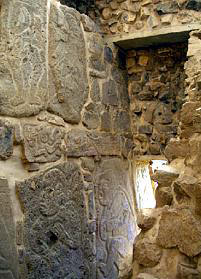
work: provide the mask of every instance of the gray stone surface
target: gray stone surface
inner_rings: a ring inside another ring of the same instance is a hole
[[[78,129],[73,129],[67,133],[65,137],[66,149],[66,155],[70,157],[95,156],[100,155],[109,156],[119,155],[121,154],[120,137],[113,135],[110,133],[90,132]]]
[[[27,279],[38,279],[81,278],[92,279],[91,272],[93,269],[93,245],[88,229],[83,191],[83,183],[79,169],[77,164],[69,162],[57,165],[22,182],[16,184],[17,189],[24,213],[24,235],[25,259],[27,266],[28,275]]]
[[[84,36],[80,24],[81,17],[79,13],[74,10],[64,6],[58,7],[56,3],[52,3],[50,10],[49,39],[49,56],[50,72],[49,70],[50,78],[50,91],[51,101],[48,109],[52,112],[62,117],[66,122],[77,123],[80,121],[80,114],[88,94],[88,85],[86,69],[86,58]]]
[[[8,183],[6,179],[1,177],[0,178],[0,279],[18,279],[18,266],[17,253],[15,239],[15,228],[14,224],[12,208]]]
[[[7,159],[13,154],[13,144],[14,130],[13,126],[6,122],[2,120],[0,120],[0,159],[6,160]]]
[[[26,160],[31,163],[38,163],[53,162],[59,160],[61,157],[61,145],[64,134],[60,127],[54,126],[46,123],[38,124],[31,123],[31,124],[26,123],[23,127],[24,145],[24,151]]]
[[[33,0],[20,1],[16,0],[9,1],[1,1],[1,11],[0,16],[1,28],[0,55],[1,59],[0,66],[0,97],[1,101],[0,108],[0,113],[4,115],[15,116],[28,116],[36,114],[47,106],[48,98],[47,65],[47,25],[47,1]]]
[[[96,251],[97,261],[97,279],[104,278],[110,279],[123,278],[127,276],[132,268],[133,256],[133,245],[136,234],[135,220],[134,215],[133,187],[129,182],[127,162],[119,159],[115,158],[113,159],[104,159],[101,163],[97,163],[94,176],[95,180],[97,220],[97,242],[96,246],[97,252]]]

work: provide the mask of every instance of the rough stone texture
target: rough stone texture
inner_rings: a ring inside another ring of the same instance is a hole
[[[17,190],[25,216],[24,227],[25,260],[27,265],[27,278],[64,278],[68,277],[81,278],[93,278],[91,275],[93,260],[93,244],[90,240],[86,217],[86,211],[83,193],[83,183],[77,163],[66,162],[52,167],[45,171],[22,182],[17,183]]]
[[[2,177],[0,177],[0,231],[0,278],[11,279],[18,279],[18,262],[16,245],[15,240],[15,228],[14,224],[12,206],[10,197],[10,193],[8,183],[6,179]]]
[[[70,157],[94,156],[101,155],[107,156],[111,155],[112,156],[117,155],[117,156],[121,154],[120,137],[113,135],[109,133],[89,132],[77,129],[73,129],[67,133],[65,137],[66,147],[66,155]]]
[[[142,229],[143,230],[147,230],[151,229],[154,225],[156,221],[157,217],[157,215],[155,213],[155,209],[142,209],[138,211],[137,218],[137,223],[138,227]]]
[[[182,45],[175,45],[174,48],[168,47],[159,47],[147,50],[139,50],[132,53],[128,51],[127,66],[129,76],[128,89],[131,104],[130,109],[131,109],[132,131],[134,135],[134,143],[136,144],[135,153],[137,155],[159,155],[163,153],[166,146],[169,143],[170,139],[176,137],[181,107],[184,101],[184,81],[185,77],[184,68],[184,64],[186,52],[186,44]],[[147,139],[145,140],[139,141],[138,137],[142,135]],[[147,142],[145,149],[142,146],[145,141]]]
[[[11,157],[13,152],[13,148],[14,134],[14,128],[10,123],[0,120],[0,159],[5,160]]]
[[[171,161],[177,158],[184,158],[188,155],[189,149],[189,147],[188,140],[182,139],[183,140],[172,138],[168,143],[165,148],[164,153],[166,157],[169,161]]]
[[[65,121],[73,123],[79,123],[81,116],[80,114],[87,97],[88,91],[88,85],[86,69],[86,58],[84,36],[80,24],[80,17],[79,13],[64,6],[58,7],[58,3],[56,4],[52,3],[50,8],[49,41],[49,50],[50,80],[51,84],[50,89],[50,93],[51,99],[49,107],[50,111],[62,117]]]
[[[200,17],[201,5],[200,0],[169,0],[165,1],[161,0],[133,1],[124,0],[120,1],[116,0],[111,1],[101,0],[95,0],[97,8],[96,13],[91,14],[92,18],[100,21],[101,28],[103,33],[112,35],[119,34],[129,34],[138,32],[140,38],[140,32],[143,33],[150,29],[153,33],[156,30],[160,30],[163,28],[172,27],[172,32],[181,25],[186,24],[200,23]]]
[[[192,215],[192,211],[188,208],[180,208],[166,209],[162,212],[160,221],[159,222],[159,228],[158,232],[157,241],[162,247],[167,248],[175,247],[177,246],[179,250],[186,255],[192,257],[198,255],[201,251],[201,224],[199,218]]]
[[[64,136],[64,132],[62,131],[60,127],[55,126],[44,123],[42,124],[33,124],[35,123],[28,124],[28,123],[23,126],[24,145],[24,149],[25,155],[26,160],[31,163],[38,163],[53,162],[59,160],[61,157],[61,148],[62,140]]]
[[[48,97],[47,66],[47,31],[47,1],[34,0],[20,1],[12,0],[10,1],[1,1],[1,11],[0,15],[1,27],[1,40],[0,55],[1,59],[0,68],[0,84],[0,97],[1,101],[0,110],[1,115],[18,116],[29,116],[37,113],[41,110],[47,107]]]
[[[147,267],[152,267],[156,265],[160,260],[162,255],[162,249],[154,243],[146,239],[139,239],[141,240],[137,241],[136,246],[135,244],[134,256],[136,260],[139,264],[144,266]]]
[[[134,205],[133,196],[133,189],[127,173],[127,163],[115,158],[113,159],[104,159],[101,163],[96,165],[95,177],[96,195],[97,221],[98,228],[97,229],[97,278],[123,278],[127,276],[131,270],[133,258],[133,245],[136,234]]]

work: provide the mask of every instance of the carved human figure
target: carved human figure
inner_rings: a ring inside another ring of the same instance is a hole
[[[102,207],[102,213],[100,217],[99,224],[99,233],[102,244],[105,248],[105,257],[99,267],[99,270],[105,278],[118,278],[119,272],[121,275],[131,262],[134,238],[135,236],[135,232],[134,219],[131,205],[128,197],[124,188],[126,181],[116,179],[113,173],[113,169],[107,171],[100,175],[98,186],[98,196],[99,202]]]
[[[0,50],[1,61],[0,66],[1,70],[0,78],[2,86],[1,91],[3,105],[1,109],[2,114],[14,116],[23,115],[30,115],[38,113],[43,108],[47,102],[48,94],[47,87],[47,66],[45,53],[47,48],[46,45],[46,33],[45,33],[47,21],[47,2],[45,1],[33,0],[35,1],[27,0],[22,1],[16,0],[5,1],[3,0],[0,18],[1,24],[1,37],[3,37],[2,44],[3,46]]]

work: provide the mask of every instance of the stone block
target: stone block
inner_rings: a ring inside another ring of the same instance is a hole
[[[28,179],[16,184],[18,194],[24,213],[24,224],[23,228],[25,252],[25,260],[28,272],[28,278],[44,278],[44,279],[74,276],[76,278],[92,278],[91,273],[94,263],[93,248],[93,243],[90,237],[89,231],[87,223],[86,206],[82,190],[84,186],[79,168],[77,164],[70,162],[56,165]]]
[[[97,274],[99,274],[100,278],[126,278],[132,269],[133,263],[133,245],[136,234],[136,230],[133,195],[133,186],[129,178],[128,171],[128,164],[123,160],[116,158],[111,158],[109,159],[102,159],[95,171],[94,176],[94,180],[96,191],[96,198],[97,222],[98,228],[96,236],[97,236],[96,243],[97,250],[96,254],[97,266]]]
[[[179,251],[190,257],[193,257],[201,253],[201,225],[200,218],[194,216],[192,212],[189,208],[185,207],[181,207],[169,209],[168,207],[163,210],[159,224],[159,228],[158,232],[157,239],[158,244],[164,248],[178,247]]]
[[[0,79],[0,100],[1,98],[0,114],[17,117],[36,115],[42,110],[46,108],[49,100],[47,74],[47,42],[48,38],[47,29],[47,15],[48,11],[47,6],[47,1],[34,0],[20,1],[13,1],[7,1],[1,5],[1,22],[4,22],[1,26],[1,44],[0,51],[1,61],[0,66],[1,70]]]
[[[128,112],[126,111],[119,111],[115,114],[114,119],[114,131],[120,133],[129,132],[131,131],[130,116]]]
[[[160,208],[166,205],[171,205],[173,200],[173,195],[170,188],[168,187],[164,187],[162,188],[156,188],[155,195],[156,203],[156,207],[159,208]]]
[[[104,83],[103,86],[103,98],[102,100],[103,104],[107,105],[116,106],[118,105],[118,99],[117,90],[117,86],[115,82],[116,81],[111,80],[109,81]]]
[[[12,156],[13,152],[14,131],[14,127],[6,121],[0,120],[0,159],[4,160],[8,159]]]
[[[179,8],[178,4],[175,0],[171,1],[173,0],[169,1],[167,1],[163,3],[160,3],[156,5],[156,9],[159,15],[174,13],[177,13]]]
[[[141,265],[145,267],[154,267],[160,261],[162,254],[162,249],[153,242],[145,238],[143,239],[137,240],[137,242],[134,248],[134,256],[137,262]]]
[[[10,279],[17,279],[19,275],[18,272],[19,271],[17,251],[15,235],[15,228],[13,216],[13,212],[9,188],[7,180],[1,176],[0,181],[0,278],[5,279],[3,278]]]
[[[66,133],[65,137],[66,149],[66,155],[69,157],[81,157],[86,156],[88,157],[101,155],[106,156],[119,155],[121,154],[120,141],[120,137],[113,135],[109,133],[92,132],[88,132],[83,130],[75,129],[74,129]]]
[[[60,159],[62,154],[61,149],[62,140],[64,136],[64,132],[60,127],[51,125],[46,123],[39,124],[37,123],[25,123],[23,127],[24,145],[24,151],[26,160],[31,163],[41,163],[52,162],[56,161]]]
[[[152,134],[153,128],[153,126],[149,124],[145,124],[143,125],[139,125],[138,130],[139,133],[142,134],[148,134],[148,135]]]
[[[51,2],[50,12],[49,27],[49,84],[51,101],[48,110],[61,117],[66,121],[72,123],[77,123],[80,121],[82,108],[88,96],[88,84],[86,68],[86,56],[85,52],[86,48],[82,29],[80,25],[81,18],[78,12],[72,9],[62,6],[58,7],[56,3]]]
[[[143,230],[147,230],[151,229],[154,225],[156,221],[157,217],[157,215],[155,213],[156,209],[141,209],[138,211],[137,218],[137,223],[138,227],[142,229]]]
[[[168,187],[170,188],[173,182],[178,178],[179,174],[179,173],[175,171],[176,172],[171,171],[173,172],[162,170],[158,170],[151,176],[152,180],[153,180],[158,183],[158,187],[162,188],[163,187]]]
[[[186,8],[190,10],[201,11],[201,1],[199,0],[189,0],[187,3]]]
[[[171,161],[177,158],[185,158],[187,155],[189,151],[189,149],[188,140],[182,139],[184,140],[176,139],[172,138],[168,143],[165,148],[164,153],[166,157],[169,161]]]
[[[85,108],[83,115],[82,122],[88,129],[95,129],[99,127],[100,121],[100,115],[98,106],[93,103],[89,103]]]
[[[101,131],[108,132],[112,131],[111,130],[111,124],[112,126],[111,120],[111,116],[110,112],[104,111],[102,112],[101,113]]]

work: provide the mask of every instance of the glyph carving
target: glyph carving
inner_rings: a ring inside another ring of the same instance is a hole
[[[128,274],[132,267],[133,247],[134,239],[136,235],[134,213],[134,204],[132,200],[132,189],[129,183],[126,171],[125,166],[119,159],[112,159],[110,160],[104,160],[96,174],[96,203],[98,215],[97,220],[98,224],[97,241],[97,261],[98,265],[97,270],[98,278],[118,278],[123,275]]]
[[[50,75],[50,88],[51,100],[49,110],[62,117],[66,122],[78,123],[80,120],[80,116],[81,110],[86,100],[88,93],[88,85],[86,69],[86,64],[85,45],[83,33],[80,24],[81,19],[80,14],[76,11],[64,6],[59,6],[52,2],[50,13],[49,36],[49,53]]]
[[[32,163],[36,162],[40,163],[57,161],[61,156],[61,147],[63,136],[63,132],[61,128],[56,126],[51,125],[44,123],[40,124],[25,124],[23,127],[24,142],[24,146],[25,156],[27,161]]]
[[[47,40],[47,1],[33,0],[14,0],[6,1],[3,0],[1,7],[1,12],[0,17],[1,27],[0,31],[1,35],[0,60],[0,97],[1,101],[0,108],[0,113],[4,115],[15,116],[27,116],[36,114],[41,110],[46,107],[48,99],[47,66],[47,46],[46,48]]]
[[[79,169],[76,164],[68,162],[57,165],[25,181],[17,183],[17,189],[24,211],[25,216],[24,231],[24,242],[26,253],[26,260],[28,272],[28,278],[39,278],[43,274],[43,279],[68,278],[83,278],[90,279],[90,274],[92,257],[92,252],[90,249],[90,244],[88,240],[89,236],[86,217],[84,199],[82,191],[83,187],[83,183]]]

